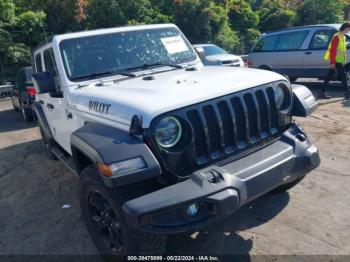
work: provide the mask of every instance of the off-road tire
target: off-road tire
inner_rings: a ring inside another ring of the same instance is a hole
[[[133,187],[121,189],[110,188],[104,185],[99,172],[94,164],[83,169],[80,175],[80,201],[82,216],[93,241],[100,253],[106,260],[121,261],[125,261],[127,255],[163,255],[166,249],[166,243],[167,237],[164,235],[152,235],[137,231],[130,230],[123,216],[122,206],[133,194]],[[103,243],[102,238],[92,220],[89,209],[89,203],[91,194],[95,194],[96,192],[108,202],[110,209],[115,217],[117,219],[123,241],[123,248],[118,252],[114,251],[114,252]]]
[[[287,191],[295,186],[301,182],[305,177],[306,176],[303,176],[298,178],[292,182],[285,184],[282,185],[276,188],[274,191],[279,192]]]
[[[29,109],[25,109],[22,103],[21,104],[21,109],[20,107],[22,115],[22,116],[25,122],[30,122],[34,120],[33,111]]]
[[[42,137],[42,140],[45,146],[46,150],[46,152],[49,158],[53,160],[57,160],[57,158],[52,152],[52,150],[51,150],[55,143],[53,140],[48,137],[47,136],[43,130],[40,124],[40,122],[38,122],[39,130]]]

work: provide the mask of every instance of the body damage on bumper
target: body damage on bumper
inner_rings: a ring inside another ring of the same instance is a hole
[[[214,165],[193,173],[189,179],[185,181],[129,201],[123,205],[123,210],[126,220],[131,228],[154,233],[177,233],[205,226],[232,214],[243,205],[283,184],[289,183],[305,175],[310,171],[318,166],[320,162],[319,153],[316,147],[311,144],[302,130],[296,125],[292,125],[290,129],[285,132],[279,140],[245,157],[223,165]],[[199,208],[196,215],[189,215],[187,211],[189,206],[194,204]]]

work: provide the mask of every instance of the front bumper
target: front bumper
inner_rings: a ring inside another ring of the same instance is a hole
[[[320,159],[318,149],[310,143],[305,134],[297,125],[292,125],[290,129],[285,132],[279,140],[257,151],[238,160],[221,165],[214,165],[193,173],[189,179],[185,181],[129,201],[123,205],[123,210],[126,220],[131,228],[151,233],[162,233],[166,234],[182,232],[203,227],[231,215],[243,205],[281,185],[289,183],[305,175],[320,164]],[[187,208],[195,202],[198,212],[194,215],[188,215]]]

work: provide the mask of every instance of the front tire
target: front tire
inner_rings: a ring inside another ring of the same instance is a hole
[[[117,256],[115,261],[125,261],[125,255],[161,255],[165,252],[166,246],[166,236],[162,235],[152,235],[136,231],[130,230],[123,216],[122,206],[127,198],[127,192],[120,193],[117,189],[106,187],[103,183],[99,172],[95,166],[91,165],[86,168],[81,172],[80,189],[80,203],[82,212],[82,216],[85,222],[92,239],[100,253],[108,258],[111,256]]]

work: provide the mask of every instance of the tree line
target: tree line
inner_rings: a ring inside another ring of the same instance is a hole
[[[242,54],[248,52],[261,33],[293,26],[326,23],[341,23],[349,17],[350,11],[350,0],[29,0],[0,0],[0,84],[12,79],[17,67],[30,64],[31,58],[31,50],[48,36],[51,35],[84,30],[113,27],[125,25],[160,23],[176,23],[193,44],[198,43],[215,43],[234,53]]]

